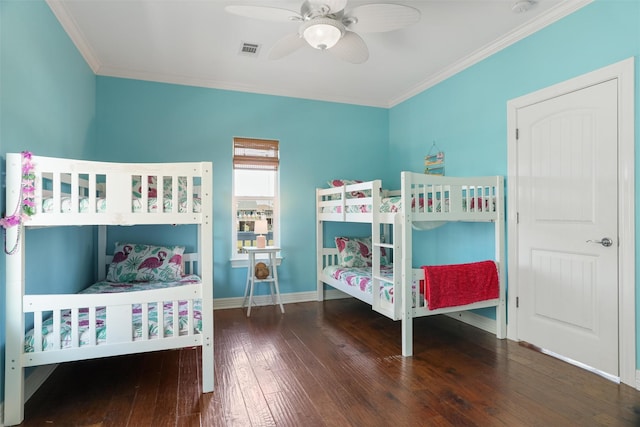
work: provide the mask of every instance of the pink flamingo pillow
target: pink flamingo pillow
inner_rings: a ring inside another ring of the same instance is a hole
[[[160,246],[143,244],[123,243],[117,242],[115,248],[113,258],[108,270],[106,280],[112,282],[126,282],[174,281],[182,279],[182,257],[185,248],[181,246]]]
[[[335,237],[336,248],[338,249],[338,260],[340,265],[344,267],[370,267],[372,264],[372,241],[371,237]],[[381,253],[381,265],[387,265],[386,253],[385,249],[383,247]]]

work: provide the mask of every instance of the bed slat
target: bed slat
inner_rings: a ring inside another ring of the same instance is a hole
[[[97,341],[96,322],[96,307],[89,307],[89,345],[93,346],[96,345]]]
[[[191,336],[194,332],[194,313],[193,300],[188,300],[187,303],[187,330],[186,334]]]
[[[158,321],[158,330],[157,334],[159,338],[166,338],[164,326],[165,322],[165,316],[164,303],[163,301],[159,301],[155,303],[157,304]]]
[[[107,328],[106,332],[107,336],[106,339],[108,344],[123,342],[132,341],[131,324],[132,326],[132,308],[131,304],[124,305],[106,306],[106,320]]]
[[[148,209],[148,199],[149,187],[148,182],[151,177],[151,176],[146,175],[142,175],[140,176],[141,184],[141,201],[140,199],[141,206],[141,210],[146,213]]]
[[[42,329],[43,317],[41,311],[34,312],[34,349],[37,351],[42,351]]]
[[[55,309],[53,312],[53,338],[54,340],[53,345],[53,349],[61,349],[61,330],[60,326],[61,318],[61,310]]]
[[[146,340],[150,339],[149,338],[149,304],[147,303],[143,303],[145,304],[141,304],[141,339]]]
[[[179,335],[179,304],[177,300],[173,300],[172,303],[172,321],[173,333],[173,337],[175,337]]]
[[[95,173],[90,172],[86,175],[88,175],[88,195],[87,193],[89,208],[89,212],[94,213],[97,211],[97,191],[98,193],[97,186],[97,177]]]
[[[79,308],[72,308],[71,311],[71,347],[79,347],[79,320],[78,322]]]

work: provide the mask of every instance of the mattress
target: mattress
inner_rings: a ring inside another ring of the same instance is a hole
[[[402,211],[402,200],[400,195],[381,199],[380,212],[385,213],[393,213]],[[345,213],[370,213],[372,209],[371,203],[367,205],[347,205],[345,208]],[[429,199],[427,205],[427,212],[439,212],[442,210],[442,205],[440,200],[432,201],[434,200]],[[342,206],[333,206],[323,207],[322,212],[327,213],[342,213]],[[421,198],[419,202],[419,211],[424,213],[424,199]],[[445,210],[447,210],[448,202],[448,198],[445,202]],[[415,199],[413,202],[415,206]]]
[[[105,293],[128,292],[172,287],[191,284],[197,284],[201,282],[199,276],[193,275],[188,275],[176,282],[146,282],[122,283],[102,281],[94,284],[79,293]],[[71,310],[64,310],[61,315],[60,340],[62,348],[71,348]],[[98,345],[105,342],[107,336],[106,313],[105,307],[97,307],[96,312],[96,341]],[[80,347],[90,344],[89,329],[89,316],[88,309],[80,309],[78,314],[80,342]],[[42,323],[42,351],[54,349],[53,324],[53,318],[49,317]],[[138,304],[133,304],[132,309],[133,318],[132,335],[134,340],[142,338],[142,307]],[[158,338],[158,309],[157,304],[148,304],[149,338]],[[174,332],[173,317],[173,304],[165,303],[163,308],[164,314],[164,336],[172,336]],[[184,335],[188,334],[188,301],[179,301],[179,334]],[[193,306],[194,318],[192,324],[195,332],[199,333],[202,329],[201,300],[195,300]],[[25,336],[24,352],[34,352],[34,337],[32,329]]]
[[[141,198],[132,198],[132,212],[136,213],[145,212],[154,213],[158,211],[158,199],[149,196],[147,210],[143,211]],[[43,213],[54,213],[56,210],[53,198],[47,198],[43,200]],[[61,203],[60,212],[65,213],[71,212],[71,197],[62,197],[60,203]],[[107,204],[106,199],[102,198],[96,198],[96,208],[95,212],[100,213],[105,213]],[[79,198],[79,213],[93,212],[89,210],[89,202],[88,198]],[[164,212],[171,212],[173,208],[173,202],[171,198],[164,198]],[[182,197],[179,201],[178,212],[183,213],[187,211],[187,199]],[[198,198],[193,198],[193,212],[197,213],[201,212],[201,200]]]
[[[426,207],[424,198],[419,198],[418,212],[450,212],[449,199],[427,199]],[[400,195],[381,199],[380,212],[385,213],[391,213],[402,212],[402,199]],[[467,207],[467,200],[462,198],[462,210],[471,212],[475,211],[476,205],[485,207],[481,211],[495,211],[495,200],[487,198],[478,198],[477,203],[475,199],[471,199],[471,205],[469,209]],[[371,204],[363,205],[346,205],[345,209],[345,213],[370,213],[372,209]],[[321,208],[323,213],[342,213],[342,206],[338,205],[334,206],[329,206]],[[415,208],[415,199],[412,199],[412,208]]]
[[[328,276],[350,287],[359,289],[363,293],[372,294],[372,267],[344,267],[337,265],[332,265],[324,268],[323,273]],[[392,282],[383,281],[379,290],[381,300],[384,300],[390,303],[394,302],[394,291]],[[381,277],[393,281],[393,266],[387,265],[380,268]],[[420,288],[420,282],[413,281],[412,290],[414,305],[416,300],[416,290]]]

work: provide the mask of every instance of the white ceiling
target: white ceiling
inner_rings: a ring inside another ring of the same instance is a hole
[[[302,0],[47,0],[49,5],[94,72],[101,75],[283,96],[383,107],[391,107],[507,46],[588,4],[592,0],[537,0],[527,12],[516,13],[511,10],[516,0],[349,0],[347,8],[370,3],[398,3],[414,7],[422,12],[420,21],[408,28],[386,33],[360,34],[369,47],[369,60],[362,64],[352,64],[307,46],[280,60],[267,60],[268,49],[282,37],[296,32],[299,24],[264,21],[230,14],[223,9],[230,4],[248,4],[279,7],[299,12]],[[256,57],[239,54],[242,42],[257,43],[262,45]]]

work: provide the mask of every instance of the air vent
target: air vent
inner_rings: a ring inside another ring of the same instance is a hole
[[[260,49],[260,45],[256,43],[242,42],[241,47],[239,52],[241,55],[257,57]]]

